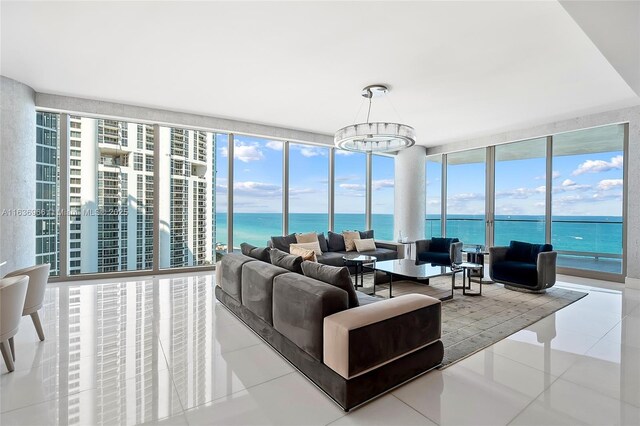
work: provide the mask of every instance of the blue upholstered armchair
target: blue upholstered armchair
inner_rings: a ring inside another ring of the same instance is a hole
[[[489,273],[492,280],[505,284],[505,288],[518,289],[523,289],[534,292],[543,292],[554,285],[556,281],[556,267],[557,253],[550,244],[533,244],[511,240],[509,247],[490,247]]]
[[[463,243],[458,240],[458,238],[441,238],[433,237],[429,240],[420,240],[416,241],[416,260],[439,265],[450,266],[454,263],[462,263],[462,251]]]

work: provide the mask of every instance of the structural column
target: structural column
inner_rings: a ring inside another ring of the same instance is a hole
[[[407,237],[411,240],[423,239],[425,234],[426,183],[425,178],[426,148],[421,146],[415,146],[399,152],[395,158],[394,224],[394,238],[396,240],[400,231],[403,237]]]
[[[12,270],[35,264],[35,220],[34,211],[36,207],[36,127],[35,92],[30,87],[0,75],[0,95],[1,99],[0,132],[0,262],[8,261],[0,271],[0,276]]]

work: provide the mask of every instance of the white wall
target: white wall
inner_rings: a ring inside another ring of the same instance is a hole
[[[35,264],[35,217],[33,213],[36,206],[36,126],[35,93],[33,89],[15,80],[0,76],[0,95],[1,99],[0,130],[0,262],[7,261],[6,265],[0,269],[0,276],[10,271]],[[23,214],[14,214],[14,209]]]
[[[571,119],[553,122],[533,127],[455,142],[427,149],[427,155],[465,150],[521,140],[529,139],[582,129],[617,123],[629,122],[629,142],[627,180],[627,225],[626,229],[627,261],[626,283],[628,287],[640,287],[640,167],[637,166],[640,162],[640,106],[633,107],[578,117]]]

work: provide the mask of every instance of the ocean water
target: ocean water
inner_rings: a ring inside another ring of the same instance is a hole
[[[591,253],[622,254],[622,218],[610,216],[553,216],[552,221],[552,242],[556,250]],[[238,247],[244,241],[257,246],[264,246],[271,235],[282,235],[282,215],[277,213],[235,213],[234,218],[234,245]],[[495,216],[495,245],[508,245],[510,240],[518,240],[536,243],[543,243],[545,238],[545,224],[543,216]],[[447,234],[458,238],[466,244],[485,244],[485,221],[484,216],[451,215],[447,220]],[[289,232],[326,232],[328,228],[328,214],[292,213],[289,217]],[[372,214],[372,223],[376,239],[385,240],[394,240],[398,238],[393,235],[393,214]],[[334,220],[336,230],[365,230],[365,218],[363,214],[336,214]],[[216,243],[226,245],[227,237],[227,218],[225,213],[216,213]],[[425,238],[440,235],[440,219],[434,216],[426,216],[425,221]]]

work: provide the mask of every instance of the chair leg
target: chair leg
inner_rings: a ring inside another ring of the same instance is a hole
[[[14,337],[10,337],[12,338],[9,338],[9,344],[13,361],[15,361],[16,357],[15,356]]]
[[[14,365],[13,361],[10,354],[10,349],[7,341],[2,341],[4,342],[0,342],[0,350],[2,354],[5,364],[9,372],[13,372],[15,368]]]
[[[42,327],[39,317],[39,316],[37,311],[30,314],[35,327],[40,341],[44,341],[45,339],[44,333]]]

